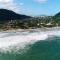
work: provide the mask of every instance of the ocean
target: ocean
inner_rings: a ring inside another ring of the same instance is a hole
[[[60,27],[56,27],[54,28],[39,29],[34,29],[31,31],[17,32],[0,32],[0,60],[60,60]]]

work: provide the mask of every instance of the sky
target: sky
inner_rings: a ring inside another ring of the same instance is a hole
[[[60,12],[60,0],[0,0],[0,10],[1,8],[11,10],[17,13],[22,14],[34,16],[45,15],[53,15],[59,12]]]

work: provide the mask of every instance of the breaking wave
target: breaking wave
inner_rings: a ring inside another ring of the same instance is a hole
[[[2,52],[6,53],[7,51],[11,53],[13,50],[15,54],[16,53],[18,52],[18,54],[21,49],[22,53],[24,51],[25,52],[29,49],[29,45],[31,45],[41,40],[45,40],[50,37],[59,36],[60,38],[60,28],[53,28],[49,29],[36,29],[31,31],[17,32],[0,32],[0,52]],[[20,53],[21,53],[21,52],[20,51]]]

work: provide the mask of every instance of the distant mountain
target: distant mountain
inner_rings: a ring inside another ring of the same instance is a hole
[[[22,15],[23,14],[18,14],[10,10],[2,9],[0,9],[0,21],[4,21],[15,20],[19,20],[23,19],[30,18],[30,16]]]

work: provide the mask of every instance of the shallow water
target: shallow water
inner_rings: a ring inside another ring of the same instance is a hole
[[[10,32],[12,33],[8,32],[0,32],[0,60],[60,60],[60,28],[54,28],[50,29],[44,29],[46,30],[42,29],[44,30],[38,29],[34,30],[31,32],[26,32],[28,31],[22,32]]]

